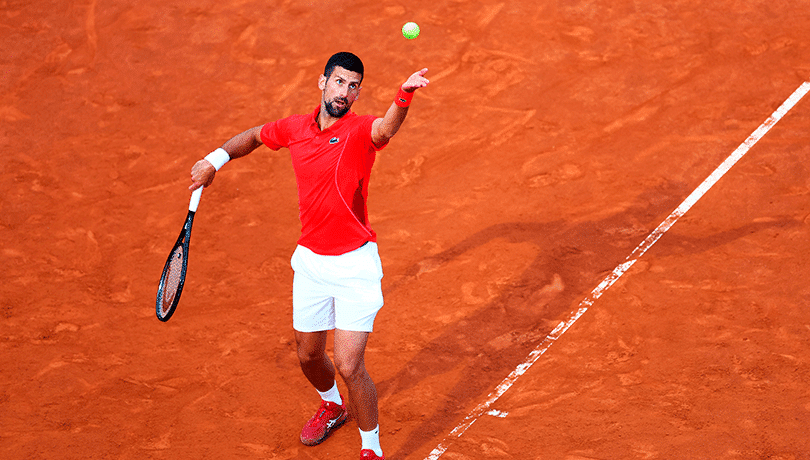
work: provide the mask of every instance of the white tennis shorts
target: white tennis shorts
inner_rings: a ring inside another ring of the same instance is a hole
[[[290,260],[294,271],[293,290],[293,328],[301,332],[312,332],[339,329],[349,331],[371,332],[376,315],[383,305],[381,282],[383,274],[377,244],[370,241],[363,246],[353,251],[337,256],[320,255],[299,244]]]

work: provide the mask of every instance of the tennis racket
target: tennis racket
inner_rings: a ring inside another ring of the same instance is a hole
[[[189,206],[189,210],[183,227],[175,244],[170,253],[164,266],[158,289],[156,301],[156,315],[159,320],[165,322],[171,318],[178,304],[184,285],[187,270],[190,236],[193,220],[200,201],[203,186],[192,192]]]

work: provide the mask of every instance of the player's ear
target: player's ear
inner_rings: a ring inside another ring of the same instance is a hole
[[[321,75],[319,76],[318,85],[319,89],[322,91],[325,89],[326,83],[327,78],[323,75]]]

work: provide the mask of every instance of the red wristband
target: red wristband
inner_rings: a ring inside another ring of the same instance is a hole
[[[413,98],[414,92],[406,92],[400,88],[395,99],[395,104],[400,107],[404,108],[409,106]]]

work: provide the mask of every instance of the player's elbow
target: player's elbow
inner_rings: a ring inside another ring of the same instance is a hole
[[[376,145],[382,145],[386,143],[395,135],[399,128],[399,126],[394,126],[391,124],[383,123],[379,125],[378,129],[374,130],[372,134],[372,139]]]

